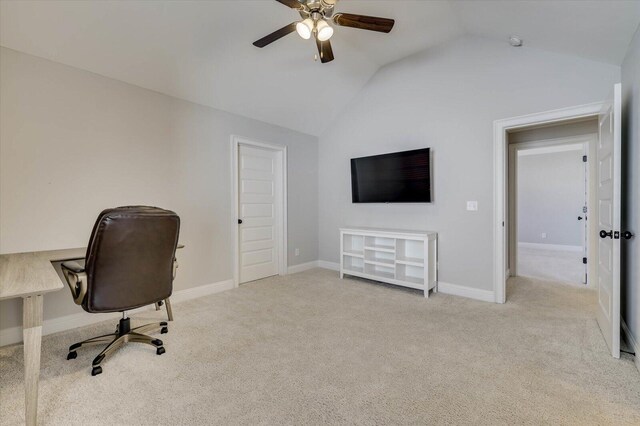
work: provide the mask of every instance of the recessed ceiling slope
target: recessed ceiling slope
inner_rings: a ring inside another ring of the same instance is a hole
[[[424,48],[419,40],[441,40],[457,34],[447,27],[411,29],[413,13],[429,16],[441,14],[442,4],[426,2],[416,4],[416,8],[396,7],[395,2],[386,2],[386,8],[374,2],[345,2],[356,13],[369,3],[373,12],[389,12],[403,22],[394,29],[395,42],[379,41],[386,35],[368,31],[370,38],[356,34],[361,31],[339,27],[341,43],[333,49],[342,60],[326,64],[314,61],[315,48],[313,40],[303,40],[298,37],[284,38],[266,49],[257,49],[250,43],[296,17],[292,10],[273,1],[233,1],[202,2],[142,1],[113,2],[99,1],[1,1],[0,6],[0,45],[194,102],[316,135],[320,134],[378,69],[380,65],[398,59],[400,55]],[[365,44],[378,46],[360,49]],[[426,32],[415,38],[411,35]]]
[[[490,2],[406,1],[398,0],[362,1],[340,0],[340,9],[351,13],[387,17],[395,20],[393,31],[387,34],[336,26],[334,36],[341,40],[332,47],[338,60],[325,64],[314,61],[314,40],[303,40],[299,37],[282,38],[266,49],[256,49],[251,42],[297,18],[292,10],[269,0],[245,1],[241,0],[189,2],[132,0],[128,1],[25,1],[1,0],[0,5],[0,45],[194,102],[316,135],[323,131],[381,66],[466,34],[497,38],[506,43],[509,34],[518,34],[526,40],[525,47],[537,47],[619,64],[640,18],[637,8],[640,2],[582,1]]]

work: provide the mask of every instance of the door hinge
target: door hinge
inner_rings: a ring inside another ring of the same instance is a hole
[[[587,257],[584,257],[582,258],[583,264],[587,264]]]
[[[587,155],[583,155],[582,159],[584,163],[585,162],[586,164],[587,160]]]

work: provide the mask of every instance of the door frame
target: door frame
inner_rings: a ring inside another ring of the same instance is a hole
[[[288,236],[287,221],[287,202],[288,198],[287,179],[287,146],[275,144],[255,140],[236,135],[231,135],[231,196],[232,210],[231,219],[232,241],[233,277],[234,287],[238,287],[240,274],[239,243],[239,229],[238,225],[239,211],[239,197],[238,182],[239,178],[238,159],[238,151],[241,144],[256,148],[269,150],[278,153],[282,169],[281,172],[281,179],[282,199],[275,202],[279,204],[281,213],[278,225],[279,232],[276,237],[278,257],[278,275],[285,275],[287,270],[288,262],[288,251],[287,242]]]
[[[595,175],[596,171],[596,143],[598,139],[598,133],[591,133],[582,135],[514,143],[508,143],[509,157],[507,166],[509,175],[507,184],[508,196],[507,218],[508,232],[508,257],[507,278],[518,275],[517,266],[518,240],[518,222],[517,205],[518,201],[517,182],[518,171],[517,160],[518,152],[535,149],[549,149],[549,152],[561,150],[563,146],[574,145],[580,145],[582,154],[587,156],[587,160],[585,172],[585,189],[586,193],[585,202],[588,217],[595,216],[597,212],[593,207],[593,201],[597,191]],[[583,253],[587,258],[591,258],[597,249],[597,241],[595,237],[597,230],[597,222],[588,218],[584,223],[586,240],[582,242]],[[591,261],[587,265],[587,273],[588,279],[586,287],[595,289],[596,263]]]
[[[508,245],[505,225],[508,221],[507,214],[507,196],[508,192],[507,183],[508,169],[508,138],[507,131],[525,127],[556,123],[575,119],[597,117],[603,105],[602,101],[588,104],[503,119],[495,120],[493,124],[494,158],[494,185],[493,238],[494,259],[493,290],[496,303],[506,303],[506,282],[508,278],[506,267],[508,263]]]

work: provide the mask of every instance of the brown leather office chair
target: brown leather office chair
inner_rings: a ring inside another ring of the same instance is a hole
[[[162,340],[141,333],[160,327],[162,333],[168,332],[167,322],[152,323],[132,329],[125,311],[152,304],[157,306],[171,295],[176,266],[175,253],[178,242],[180,219],[176,213],[155,207],[139,206],[128,206],[105,210],[101,212],[93,228],[86,254],[85,265],[77,261],[64,262],[61,267],[76,303],[89,313],[121,312],[123,315],[114,333],[96,337],[71,345],[67,359],[76,359],[78,348],[86,345],[110,342],[93,361],[92,376],[102,373],[101,362],[109,355],[126,342],[140,342],[154,346],[158,355],[165,353]]]

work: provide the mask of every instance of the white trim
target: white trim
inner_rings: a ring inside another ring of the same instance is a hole
[[[577,144],[553,145],[544,147],[532,148],[526,148],[518,150],[518,156],[520,157],[524,156],[537,155],[565,152],[576,151],[581,151],[584,149],[584,145],[581,143],[575,143]],[[519,145],[518,143],[513,145]]]
[[[624,333],[625,339],[628,344],[631,348],[635,354],[634,357],[634,362],[636,367],[640,372],[640,345],[637,340],[633,335],[621,315],[621,326]]]
[[[446,294],[468,298],[486,302],[495,302],[494,292],[491,290],[485,290],[439,281],[437,285],[438,292]]]
[[[239,213],[238,210],[239,201],[238,184],[238,148],[240,144],[276,151],[281,153],[282,165],[282,205],[280,206],[282,213],[282,219],[279,227],[281,231],[278,237],[278,248],[279,260],[278,271],[279,275],[285,275],[288,271],[288,231],[287,227],[288,221],[287,214],[288,210],[287,206],[288,202],[287,172],[288,168],[287,163],[287,147],[284,145],[280,145],[249,139],[235,135],[231,135],[231,194],[232,212],[231,223],[232,235],[233,281],[236,288],[239,284],[239,261],[238,220]]]
[[[560,251],[569,252],[583,252],[584,248],[582,246],[564,245],[552,244],[536,243],[522,242],[518,242],[518,247],[522,248],[526,248],[539,249]]]
[[[561,121],[598,116],[603,104],[599,102],[590,104],[560,109],[504,119],[494,121],[494,208],[493,216],[494,230],[493,244],[494,252],[494,263],[493,290],[495,303],[506,303],[506,283],[507,245],[505,229],[503,225],[507,220],[506,216],[507,172],[506,168],[508,151],[507,146],[507,130],[542,124],[548,124]]]
[[[175,292],[171,297],[171,302],[174,303],[195,299],[217,293],[232,289],[235,287],[232,279],[228,279],[223,281],[182,290]]]
[[[509,146],[515,147],[520,152],[536,151],[537,149],[544,148],[557,148],[570,147],[570,150],[578,150],[582,149],[583,145],[592,141],[598,136],[597,133],[587,133],[581,135],[547,139],[514,143],[509,143]]]
[[[117,319],[121,317],[120,312],[96,315],[82,311],[74,314],[50,319],[43,321],[42,335],[47,335],[72,329],[94,324],[112,319]],[[233,280],[229,279],[215,283],[195,287],[174,292],[171,297],[171,301],[173,304],[225,291],[234,288]],[[0,330],[0,346],[4,346],[22,342],[23,338],[23,330],[22,326],[18,326]],[[155,309],[154,305],[151,305],[126,312],[131,315],[136,313]]]
[[[302,272],[311,269],[319,267],[318,265],[318,261],[312,261],[308,262],[288,267],[288,274],[292,274]]]
[[[337,262],[333,262],[321,260],[317,260],[317,265],[319,268],[330,269],[328,270],[339,271],[340,269],[340,264]]]

